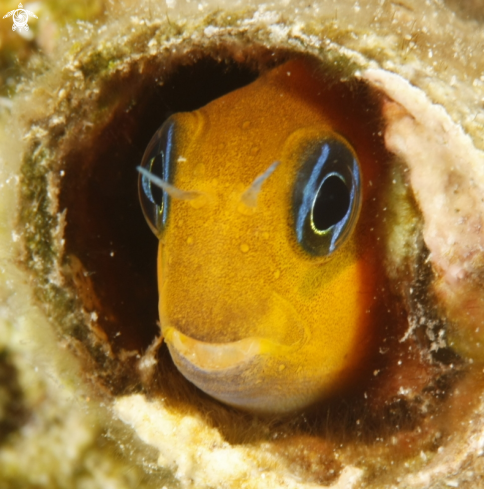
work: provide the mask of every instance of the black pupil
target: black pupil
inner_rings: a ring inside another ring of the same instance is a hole
[[[150,172],[158,177],[163,179],[164,176],[163,171],[164,159],[162,153],[159,153],[153,160],[150,168]],[[149,184],[150,188],[151,196],[150,200],[157,206],[161,206],[163,197],[163,190],[156,185],[150,182]]]
[[[316,197],[313,208],[313,223],[317,230],[324,231],[341,221],[347,213],[350,205],[350,193],[345,183],[338,176],[330,175],[322,184]]]

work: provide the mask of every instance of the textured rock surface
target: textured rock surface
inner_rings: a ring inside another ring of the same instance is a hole
[[[186,404],[145,397],[140,378],[150,378],[154,365],[148,353],[140,365],[137,357],[148,348],[145,340],[108,343],[101,312],[104,298],[85,264],[77,263],[66,248],[64,229],[73,212],[62,213],[67,198],[59,189],[70,171],[64,165],[76,150],[85,158],[91,145],[117,140],[108,130],[114,118],[125,117],[118,129],[124,139],[135,138],[136,126],[130,117],[142,103],[133,96],[149,86],[146,77],[163,87],[163,77],[197,61],[209,50],[217,60],[232,59],[244,65],[248,73],[268,64],[267,52],[293,50],[318,55],[346,76],[356,70],[388,93],[386,144],[410,167],[412,187],[425,221],[424,235],[433,265],[441,280],[435,287],[456,327],[455,340],[461,351],[479,359],[479,331],[472,338],[458,326],[464,322],[474,332],[482,320],[482,211],[484,128],[484,32],[478,1],[466,3],[361,1],[261,2],[167,0],[163,3],[115,4],[97,21],[73,24],[61,31],[61,40],[47,57],[35,57],[29,77],[15,85],[16,96],[1,103],[0,166],[0,487],[31,487],[320,487],[480,487],[484,444],[482,380],[476,375],[452,393],[446,442],[422,445],[415,456],[390,459],[388,445],[401,443],[402,435],[378,439],[362,447],[331,454],[332,467],[315,461],[315,454],[326,453],[324,443],[302,439],[300,445],[312,447],[305,456],[274,440],[289,433],[253,420],[264,437],[233,445],[229,429],[222,429],[200,408],[188,408]],[[463,197],[434,204],[428,197],[451,192],[448,171],[456,155],[463,160],[455,175]],[[472,321],[463,318],[462,296],[471,297]],[[426,93],[425,97],[397,78],[385,75],[381,69],[396,73]],[[463,211],[463,220],[446,218],[456,201]],[[432,162],[420,152],[424,151],[440,157]],[[126,256],[113,245],[113,256]],[[113,186],[121,180],[113,170]],[[409,432],[407,446],[416,443]],[[93,167],[86,163],[87,178]]]

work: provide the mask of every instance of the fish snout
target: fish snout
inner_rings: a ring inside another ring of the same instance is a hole
[[[298,313],[290,303],[276,293],[272,293],[265,301],[263,308],[259,301],[252,307],[247,304],[240,304],[237,321],[211,326],[205,322],[194,322],[185,327],[179,315],[172,316],[166,313],[168,309],[160,300],[160,313],[163,335],[174,363],[183,376],[207,394],[227,404],[253,412],[261,413],[288,412],[307,404],[307,399],[303,399],[299,394],[288,396],[287,384],[301,386],[299,382],[291,382],[291,375],[299,375],[298,358],[310,338],[310,334]],[[203,312],[204,305],[199,302],[195,305],[197,312]],[[285,370],[287,366],[291,373],[288,380]],[[207,312],[205,320],[215,317]],[[219,306],[226,311],[226,303]],[[219,332],[218,338],[213,332]],[[199,319],[204,314],[197,314]],[[242,309],[245,313],[239,314]]]

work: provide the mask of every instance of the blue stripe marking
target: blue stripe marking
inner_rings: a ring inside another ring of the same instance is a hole
[[[166,151],[165,154],[165,159],[162,179],[169,183],[170,183],[171,158],[172,144],[173,134],[174,128],[174,124],[171,124],[168,130]],[[163,192],[163,204],[162,225],[164,226],[166,225],[168,206],[169,195],[165,192]]]
[[[304,223],[307,216],[311,210],[315,193],[317,189],[316,188],[317,179],[329,155],[330,151],[329,145],[325,144],[314,168],[304,190],[302,202],[298,213],[296,227],[297,236],[299,242],[302,242],[303,237]]]
[[[354,202],[356,189],[359,188],[360,183],[359,178],[359,171],[357,163],[353,157],[353,166],[352,170],[353,178],[350,194],[350,204],[347,212],[342,220],[334,226],[330,247],[329,249],[330,253],[334,251],[337,239],[338,239],[343,229],[346,225],[351,215],[354,208]]]

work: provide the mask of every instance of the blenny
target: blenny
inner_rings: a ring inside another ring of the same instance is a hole
[[[307,488],[316,486],[418,488],[480,484],[484,426],[482,362],[483,321],[484,177],[482,24],[464,20],[441,2],[332,2],[180,2],[142,2],[120,10],[116,4],[98,24],[80,23],[65,33],[59,53],[39,63],[30,82],[22,81],[2,138],[2,309],[3,343],[18,364],[19,378],[29,409],[28,424],[2,444],[0,455],[8,462],[1,481],[27,486],[40,481],[69,488],[92,472],[92,480],[114,479],[117,486]],[[141,180],[145,211],[159,240],[160,315],[157,310],[156,249],[159,243],[150,233],[139,210],[135,171],[154,132],[163,123],[143,161],[144,169],[162,179],[161,190],[148,176]],[[33,384],[34,368],[45,388]],[[337,209],[326,214],[334,197]],[[65,405],[66,392],[76,400]]]
[[[306,59],[295,59],[268,72],[249,85],[225,95],[194,112],[173,114],[155,133],[143,157],[140,179],[140,197],[146,218],[160,241],[158,258],[159,308],[162,334],[177,367],[185,377],[208,394],[228,404],[258,413],[287,413],[346,392],[367,374],[385,326],[391,320],[396,331],[400,320],[392,305],[382,257],[385,230],[377,216],[382,213],[388,166],[382,157],[381,138],[371,131],[372,124],[356,124],[342,97],[324,84],[317,64]]]

